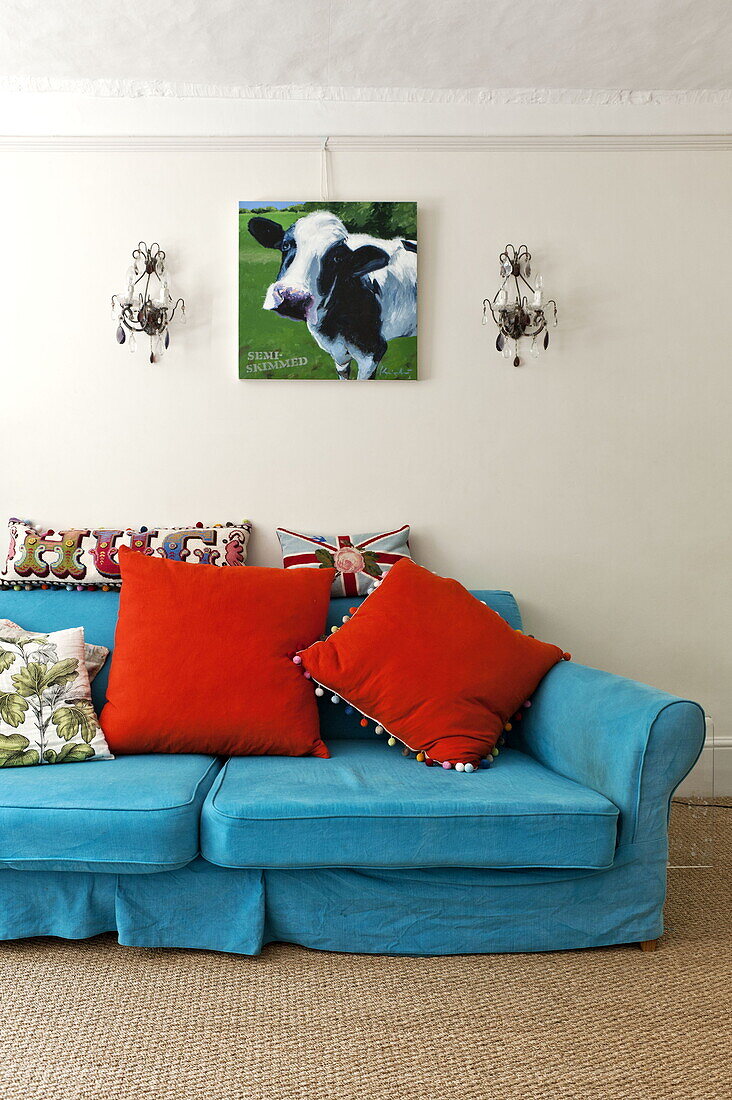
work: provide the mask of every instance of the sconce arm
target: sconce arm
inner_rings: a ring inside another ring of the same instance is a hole
[[[178,298],[169,314],[168,319],[169,324],[173,319],[178,308],[180,305],[184,310],[185,306],[184,298]]]

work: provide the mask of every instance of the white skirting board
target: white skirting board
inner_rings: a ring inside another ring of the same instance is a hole
[[[677,790],[676,795],[688,797],[701,795],[707,797],[732,796],[732,737],[715,735],[712,717],[706,716],[706,743],[698,762]]]

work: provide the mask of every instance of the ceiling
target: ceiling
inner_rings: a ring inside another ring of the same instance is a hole
[[[728,0],[406,0],[82,0],[5,0],[0,7],[0,77],[3,87],[22,91],[69,91],[108,96],[153,95],[299,99],[476,100],[580,101],[647,98],[712,99],[732,87],[732,26]]]

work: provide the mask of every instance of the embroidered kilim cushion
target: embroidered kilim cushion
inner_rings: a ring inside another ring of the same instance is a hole
[[[284,568],[334,568],[336,572],[332,592],[333,597],[365,595],[372,587],[374,580],[380,579],[399,560],[411,557],[409,546],[410,526],[405,525],[397,529],[384,532],[360,534],[317,535],[299,533],[282,528],[277,529],[282,551]]]
[[[28,585],[117,588],[121,582],[118,552],[122,545],[146,555],[169,560],[223,566],[244,566],[247,556],[247,545],[251,528],[251,523],[205,525],[198,523],[188,528],[162,528],[116,529],[68,528],[57,532],[36,527],[24,521],[11,519],[8,524],[4,547],[0,551],[0,585],[22,588]]]

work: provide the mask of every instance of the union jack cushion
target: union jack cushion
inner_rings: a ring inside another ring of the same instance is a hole
[[[332,589],[332,596],[336,597],[365,595],[369,591],[374,580],[378,579],[402,558],[411,558],[408,541],[410,532],[409,524],[392,531],[366,534],[310,535],[279,528],[277,532],[282,551],[284,568],[336,568],[336,574]]]

